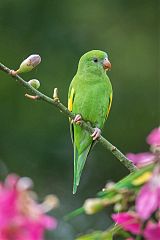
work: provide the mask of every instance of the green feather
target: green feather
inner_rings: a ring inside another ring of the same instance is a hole
[[[73,194],[75,194],[77,190],[78,184],[79,186],[80,178],[82,173],[83,167],[84,169],[85,162],[90,150],[91,146],[90,144],[87,148],[88,149],[86,149],[79,155],[78,156],[78,152],[74,143],[74,179],[73,190]]]

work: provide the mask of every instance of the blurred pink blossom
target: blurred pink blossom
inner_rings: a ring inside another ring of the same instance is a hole
[[[31,194],[31,191],[29,191],[32,181],[28,178],[20,178],[15,175],[9,175],[6,179],[4,183],[0,183],[0,240],[43,240],[44,231],[47,229],[54,229],[57,224],[56,220],[52,217],[47,216],[43,211],[40,204],[37,203]]]
[[[144,234],[143,234],[146,240],[159,240],[160,238],[160,221],[159,223],[155,223],[149,222],[148,223],[144,231]]]
[[[138,214],[143,220],[147,220],[151,215],[153,212],[157,210],[160,206],[160,166],[156,167],[151,178],[150,179],[141,189],[137,197],[136,202],[136,210]]]
[[[148,144],[153,145],[155,146],[160,145],[160,127],[153,129],[149,135],[148,135],[147,139],[146,139]]]
[[[141,224],[140,219],[136,213],[134,212],[120,212],[122,213],[112,214],[112,217],[115,223],[120,225],[123,229],[130,232],[134,234],[140,234],[141,232]]]
[[[136,153],[138,154],[130,153],[126,154],[127,158],[133,162],[138,168],[145,166],[154,162],[155,158],[154,154],[153,154],[149,152],[144,152],[140,153]]]

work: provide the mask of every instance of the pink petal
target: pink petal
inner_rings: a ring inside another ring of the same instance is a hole
[[[18,214],[17,209],[17,200],[18,196],[16,190],[14,189],[9,190],[3,189],[3,191],[0,191],[0,227],[1,227],[6,224],[7,224],[8,221]]]
[[[160,240],[160,223],[155,223],[149,222],[147,225],[147,226],[144,231],[144,234],[143,234],[146,240]]]
[[[159,199],[157,188],[153,188],[150,182],[149,182],[143,186],[140,191],[137,197],[136,202],[136,210],[138,214],[143,220],[147,220],[150,216],[158,207],[158,197]]]
[[[43,226],[44,227],[47,229],[55,229],[57,226],[57,222],[55,218],[49,216],[43,215],[43,217],[41,217],[41,223]]]
[[[112,217],[115,223],[119,224],[123,229],[129,231],[134,234],[140,234],[141,230],[141,225],[137,214],[133,212],[122,212],[124,213],[112,214]]]
[[[153,129],[149,135],[148,135],[147,139],[146,139],[148,144],[153,145],[160,145],[160,127]]]
[[[130,153],[126,154],[127,158],[131,160],[138,168],[139,166],[139,168],[152,163],[153,162],[154,162],[155,157],[152,153],[148,152],[145,152],[141,153],[136,153],[138,154]]]
[[[42,212],[38,202],[34,200],[27,189],[20,190],[17,186],[19,177],[11,173],[6,179],[4,183],[0,183],[0,240],[7,240],[11,239],[16,240],[44,240],[44,234],[47,229],[55,229],[57,225],[57,221],[53,218],[47,215]]]
[[[17,182],[19,178],[16,174],[9,174],[5,180],[4,185],[6,187],[10,189],[15,187]]]

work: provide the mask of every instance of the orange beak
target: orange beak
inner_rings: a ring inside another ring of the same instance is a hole
[[[111,69],[111,64],[109,60],[107,59],[109,58],[105,58],[103,62],[103,67],[106,71],[107,70]]]

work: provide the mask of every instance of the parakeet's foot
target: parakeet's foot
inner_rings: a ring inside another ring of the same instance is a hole
[[[100,137],[101,133],[101,130],[100,129],[96,127],[94,130],[93,134],[90,136],[94,139],[92,140],[96,140]]]
[[[80,114],[77,114],[73,120],[73,122],[79,125],[81,122],[82,118]]]

